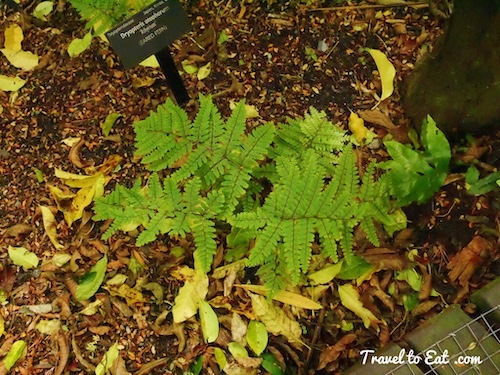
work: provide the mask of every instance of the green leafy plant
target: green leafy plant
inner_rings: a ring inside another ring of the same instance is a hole
[[[153,173],[144,186],[139,179],[130,189],[120,185],[111,193],[95,202],[95,220],[114,220],[103,236],[105,240],[118,230],[141,229],[136,244],[141,245],[153,241],[161,234],[172,236],[192,236],[196,247],[194,254],[195,263],[205,272],[209,271],[217,246],[216,227],[233,227],[229,238],[236,233],[245,241],[230,240],[241,247],[247,241],[248,265],[261,267],[258,273],[272,292],[283,289],[287,279],[295,285],[307,268],[312,252],[311,244],[318,242],[322,255],[338,261],[338,244],[348,262],[353,256],[353,230],[359,224],[371,242],[378,244],[375,222],[394,225],[386,179],[375,179],[375,165],[370,165],[361,179],[356,166],[354,152],[344,131],[326,120],[325,114],[312,108],[304,119],[291,119],[277,127],[270,122],[247,131],[245,106],[243,100],[236,106],[228,120],[224,122],[210,97],[200,96],[200,110],[192,122],[182,109],[169,100],[148,117],[135,125],[137,154]],[[160,171],[168,176],[162,179],[159,175]]]
[[[473,195],[482,195],[499,188],[500,184],[500,172],[494,172],[483,178],[480,178],[480,173],[478,169],[472,164],[468,169],[465,176],[466,178],[466,187],[468,192]]]
[[[393,160],[385,162],[379,164],[379,167],[388,170],[384,177],[388,179],[392,194],[395,196],[400,206],[405,206],[416,201],[419,204],[423,203],[432,197],[437,190],[442,186],[447,176],[451,157],[451,151],[449,143],[443,132],[439,130],[431,116],[429,116],[423,122],[421,134],[421,140],[424,150],[420,151],[413,150],[407,146],[395,141],[386,141],[385,144],[388,152]]]
[[[91,1],[85,0],[70,0],[71,5],[78,11],[82,19],[86,20],[86,29],[93,30],[95,36],[101,35],[106,31],[115,26],[129,16],[140,10],[153,2],[153,0],[95,0]]]

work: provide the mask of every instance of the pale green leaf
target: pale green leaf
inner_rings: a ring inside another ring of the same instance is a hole
[[[204,339],[206,343],[210,343],[214,342],[217,338],[219,334],[219,324],[218,319],[216,314],[208,302],[201,300],[199,302],[199,311],[200,321]]]
[[[44,182],[43,172],[39,169],[34,167],[32,167],[33,172],[34,172],[38,182],[40,183]]]
[[[113,285],[118,286],[124,284],[128,277],[126,275],[122,274],[116,274],[115,276],[110,279],[106,281],[106,285]]]
[[[248,357],[248,353],[246,349],[241,345],[238,343],[234,342],[230,342],[228,345],[228,349],[232,356],[236,358],[246,358]]]
[[[61,323],[59,319],[43,319],[39,321],[35,327],[38,331],[44,334],[51,335],[57,333],[61,328]]]
[[[8,253],[10,258],[15,265],[23,267],[25,270],[37,267],[38,266],[39,260],[37,256],[23,247],[14,247],[9,245],[8,249]]]
[[[16,91],[18,90],[25,85],[26,81],[18,77],[9,77],[4,75],[0,75],[0,90],[7,91]]]
[[[396,71],[392,63],[390,62],[385,54],[378,50],[372,49],[366,49],[370,54],[375,61],[376,65],[380,75],[382,87],[382,93],[380,97],[380,102],[391,96],[394,90],[394,79],[396,75]]]
[[[207,275],[200,271],[195,271],[193,275],[186,280],[185,284],[181,287],[177,296],[174,301],[174,305],[172,309],[174,323],[179,323],[183,322],[196,314],[200,301],[204,300],[208,290],[209,281]]]
[[[340,300],[343,306],[355,313],[356,315],[362,319],[365,327],[366,328],[370,327],[371,324],[376,325],[382,322],[371,312],[371,311],[364,307],[360,300],[360,296],[356,288],[349,284],[344,285],[339,285],[338,289]]]
[[[14,50],[5,48],[0,50],[13,66],[20,69],[27,71],[33,70],[37,66],[39,62],[39,57],[31,52],[27,51],[19,50]]]
[[[104,357],[98,365],[96,366],[95,371],[95,375],[105,375],[108,371],[113,365],[116,360],[118,359],[119,355],[118,343],[114,343],[109,349],[106,353]]]
[[[51,263],[58,267],[61,267],[71,260],[72,256],[70,254],[58,253],[53,256],[51,260]]]
[[[23,354],[24,351],[27,345],[25,341],[23,340],[19,340],[15,342],[14,342],[11,348],[5,357],[4,361],[4,365],[7,370],[9,371]]]
[[[118,113],[111,113],[106,117],[105,121],[101,124],[101,128],[105,136],[108,136],[113,126],[118,119],[118,118],[122,117],[122,115]]]
[[[351,256],[349,262],[342,260],[342,265],[340,273],[336,277],[343,280],[351,280],[356,279],[370,271],[374,267],[370,263],[366,262],[363,258],[355,256]]]
[[[104,279],[106,271],[108,258],[105,254],[94,266],[82,279],[77,288],[76,293],[76,300],[81,301],[86,300],[93,296],[98,290],[102,283]]]
[[[317,310],[322,308],[322,306],[314,301],[299,294],[287,291],[278,291],[271,299],[284,303],[300,308],[313,310]],[[261,285],[239,284],[235,284],[235,286],[263,295],[267,295],[268,290],[265,286]]]
[[[252,307],[257,317],[266,327],[268,332],[277,335],[283,335],[292,343],[299,343],[302,331],[299,323],[287,316],[283,310],[268,302],[265,297],[251,293],[249,293],[252,301]]]
[[[34,17],[43,21],[47,21],[46,16],[52,12],[53,8],[53,1],[42,1],[42,2],[38,4],[35,8],[33,12]]]
[[[90,46],[92,39],[92,34],[93,33],[89,32],[82,38],[77,38],[72,41],[69,45],[67,50],[70,57],[73,57],[78,55],[83,52]]]
[[[211,62],[208,62],[207,64],[199,68],[197,75],[198,80],[202,80],[208,77],[211,72]]]
[[[159,283],[155,282],[150,282],[142,286],[142,288],[152,292],[157,304],[161,304],[163,302],[164,298],[164,292],[163,288]]]
[[[342,262],[339,262],[335,264],[328,264],[322,269],[313,273],[308,275],[311,285],[317,285],[329,283],[331,281],[335,278],[342,268]]]
[[[246,337],[249,346],[257,356],[260,356],[267,346],[268,342],[268,333],[264,324],[260,322],[252,320],[248,326]]]
[[[185,72],[189,74],[193,74],[197,72],[198,70],[198,68],[195,63],[192,62],[188,60],[183,60],[181,63],[182,66]]]
[[[215,347],[214,350],[214,355],[220,370],[223,370],[227,363],[227,359],[225,354],[223,350],[221,348]]]

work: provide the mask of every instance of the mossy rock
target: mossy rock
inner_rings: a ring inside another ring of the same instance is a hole
[[[431,115],[443,131],[449,136],[467,133],[489,133],[500,129],[500,47],[500,0],[456,0],[454,12],[451,17],[447,30],[435,52],[423,59],[409,80],[404,102],[407,114],[414,120],[414,124],[418,127],[427,114]]]

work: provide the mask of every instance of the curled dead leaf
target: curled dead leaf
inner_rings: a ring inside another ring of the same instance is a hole
[[[396,126],[388,116],[379,110],[377,109],[375,110],[362,110],[358,111],[358,115],[365,121],[372,124],[377,125],[386,129],[398,142],[405,143],[409,143],[408,133],[408,129],[401,126]]]
[[[352,333],[343,336],[338,342],[333,345],[328,347],[322,351],[319,357],[319,363],[316,370],[321,370],[331,363],[337,360],[341,353],[345,351],[348,345],[355,341],[357,339],[357,335]]]
[[[460,285],[465,286],[474,273],[476,271],[484,264],[485,260],[489,257],[493,247],[491,243],[480,236],[475,236],[470,242],[470,243],[451,259],[447,266],[449,273],[449,277],[452,282],[459,280]]]
[[[68,158],[75,166],[79,168],[83,168],[87,167],[91,165],[91,163],[87,162],[83,163],[81,160],[80,155],[82,146],[86,143],[84,139],[80,139],[80,141],[73,145],[71,148],[69,153]]]
[[[33,227],[27,224],[21,223],[20,224],[16,224],[6,229],[3,235],[5,237],[16,237],[30,233],[33,231]]]
[[[427,301],[422,302],[413,309],[412,312],[413,315],[416,316],[422,315],[427,313],[439,303],[438,301],[429,300]]]
[[[365,260],[371,264],[375,265],[376,269],[381,270],[393,270],[400,271],[406,269],[408,265],[408,259],[406,256],[399,254],[395,251],[387,248],[373,248],[366,251],[361,255]]]

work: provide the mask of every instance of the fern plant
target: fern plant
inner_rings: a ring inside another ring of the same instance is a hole
[[[195,262],[205,271],[209,271],[217,246],[216,227],[218,223],[230,224],[234,233],[243,233],[244,238],[254,238],[255,245],[249,249],[247,265],[260,267],[259,274],[272,293],[284,287],[286,279],[295,285],[308,267],[313,243],[319,243],[322,254],[336,262],[339,258],[338,244],[348,262],[353,256],[353,230],[358,224],[365,231],[369,240],[378,245],[374,222],[394,225],[390,212],[392,208],[385,179],[375,179],[375,168],[372,164],[360,179],[356,165],[354,153],[344,131],[327,120],[324,113],[311,109],[304,119],[289,119],[287,123],[278,126],[268,123],[247,131],[245,106],[243,101],[238,104],[227,121],[223,120],[210,97],[200,96],[200,109],[192,122],[184,111],[169,100],[148,117],[135,125],[137,154],[152,173],[145,186],[138,180],[131,189],[118,185],[112,193],[96,201],[94,220],[113,219],[112,224],[104,234],[105,240],[117,231],[140,228],[137,244],[142,245],[156,239],[158,235],[181,236],[192,235],[196,249],[194,253]],[[160,171],[168,175],[162,181],[156,172]]]
[[[70,0],[71,5],[78,11],[82,19],[86,20],[86,29],[93,29],[95,36],[101,35],[106,31],[115,26],[132,14],[152,3],[154,0]]]

